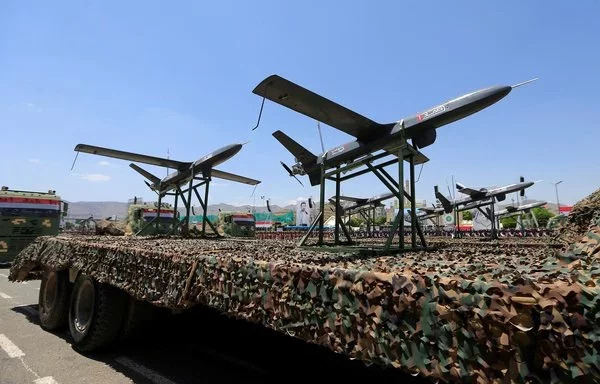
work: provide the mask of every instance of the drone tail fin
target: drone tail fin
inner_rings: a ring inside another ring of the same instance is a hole
[[[445,212],[448,213],[452,212],[453,209],[452,204],[442,193],[440,193],[437,186],[434,187],[436,197],[441,203],[444,208]]]
[[[156,176],[142,168],[131,162],[130,167],[150,181],[153,185],[157,185],[159,184],[161,180]]]
[[[314,164],[317,160],[317,156],[299,144],[284,133],[278,130],[272,134],[289,152],[293,154],[296,159],[304,166],[310,165]]]

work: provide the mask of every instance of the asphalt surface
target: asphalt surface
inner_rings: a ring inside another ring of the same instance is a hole
[[[177,384],[182,383],[277,383],[290,380],[339,382],[340,380],[377,382],[428,383],[397,371],[365,366],[362,362],[353,361],[327,350],[246,322],[231,319],[209,310],[201,308],[175,315],[156,316],[149,330],[141,334],[138,340],[116,345],[109,351],[85,356],[72,348],[68,330],[54,333],[45,331],[39,326],[37,309],[39,281],[12,283],[7,280],[8,269],[0,267],[0,383],[4,384],[129,383]]]

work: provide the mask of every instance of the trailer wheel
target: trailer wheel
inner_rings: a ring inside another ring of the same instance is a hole
[[[75,348],[82,352],[89,352],[103,348],[114,342],[119,333],[125,310],[127,295],[122,291],[107,284],[95,282],[91,277],[81,274],[77,278],[71,296],[69,314],[69,325]]]
[[[50,331],[59,330],[65,328],[67,324],[69,302],[72,284],[69,281],[68,270],[59,271],[45,270],[42,277],[38,301],[38,306],[40,325],[43,329]]]

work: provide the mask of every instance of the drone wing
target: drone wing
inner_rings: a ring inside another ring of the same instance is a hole
[[[396,123],[379,124],[353,111],[277,75],[270,75],[254,88],[253,93],[312,118],[355,137],[360,141],[368,142],[388,134]]]
[[[218,170],[213,168],[211,171],[211,176],[222,179],[233,181],[250,185],[258,185],[261,181],[234,174]]]
[[[76,151],[114,158],[138,162],[175,169],[180,170],[187,168],[191,165],[191,162],[182,162],[174,160],[129,152],[95,146],[83,144],[77,144],[74,149]]]
[[[350,201],[358,203],[368,202],[366,201],[369,199],[361,198],[347,196],[339,196],[340,201],[341,200]]]
[[[386,193],[380,195],[374,196],[368,199],[368,202],[372,204],[379,203],[380,203],[383,201],[387,200],[396,196],[394,193]]]
[[[485,193],[485,191],[479,190],[474,189],[466,187],[458,183],[456,183],[457,190],[461,193],[465,194],[471,197],[476,197],[480,196]]]

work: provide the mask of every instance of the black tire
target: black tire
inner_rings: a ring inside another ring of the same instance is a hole
[[[114,342],[119,334],[127,302],[127,295],[122,291],[107,284],[98,283],[88,276],[80,274],[77,279],[73,288],[69,308],[69,326],[75,349],[81,352],[91,352],[105,348]]]
[[[65,329],[67,325],[69,304],[72,285],[69,281],[68,270],[57,271],[45,270],[42,276],[38,301],[38,307],[40,326],[47,331],[53,331]]]

